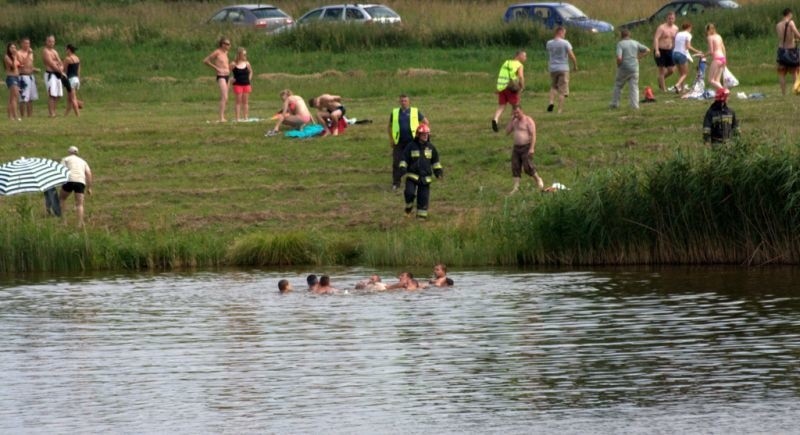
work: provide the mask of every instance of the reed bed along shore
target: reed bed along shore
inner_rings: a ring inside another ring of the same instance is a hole
[[[766,100],[731,100],[743,124],[743,142],[723,152],[709,152],[700,142],[700,124],[708,102],[684,101],[663,93],[639,112],[606,110],[613,76],[613,35],[571,35],[582,69],[573,75],[566,112],[558,117],[545,111],[549,81],[539,40],[549,34],[532,28],[501,26],[498,18],[506,4],[479,1],[465,9],[462,2],[395,2],[410,27],[426,9],[431,31],[420,30],[420,39],[389,48],[394,29],[348,27],[339,41],[293,47],[292,42],[240,30],[213,29],[200,24],[219,4],[197,2],[97,2],[87,3],[39,2],[35,8],[12,2],[0,31],[7,39],[27,32],[35,42],[54,32],[60,43],[79,41],[84,79],[80,92],[87,105],[80,118],[44,118],[44,101],[37,103],[35,117],[20,123],[0,123],[0,162],[26,156],[61,158],[69,145],[78,145],[95,172],[97,183],[87,203],[87,228],[76,230],[70,201],[64,222],[45,216],[40,195],[0,197],[0,272],[163,269],[232,266],[281,266],[302,264],[427,265],[440,261],[459,266],[561,264],[735,263],[748,264],[797,263],[795,174],[799,99],[779,96],[775,76],[773,23],[784,4],[775,2],[754,5],[747,17],[722,23],[732,65],[743,84],[735,91],[766,93]],[[490,132],[488,122],[496,106],[492,89],[497,66],[519,46],[500,37],[520,31],[530,55],[524,107],[538,122],[536,163],[545,181],[565,183],[572,190],[544,196],[530,189],[509,198],[508,138]],[[442,154],[446,179],[433,187],[429,222],[403,218],[401,197],[390,191],[386,119],[400,92],[408,93],[432,121],[432,138]],[[351,127],[343,137],[300,142],[263,136],[279,103],[277,93],[288,86],[307,98],[327,91],[345,96],[349,115],[374,122]],[[256,74],[250,112],[261,122],[219,124],[212,122],[218,101],[211,72],[200,63],[221,33],[230,31],[236,45],[247,45]],[[433,29],[447,29],[445,14],[464,25],[450,41],[434,45]],[[643,61],[641,84],[655,86],[655,68]],[[591,15],[604,16],[589,8],[614,6],[617,2],[575,2]],[[336,35],[318,28],[302,36],[327,40]],[[465,23],[481,16],[487,27]],[[647,14],[628,10],[626,20]],[[178,14],[184,24],[170,25]]]

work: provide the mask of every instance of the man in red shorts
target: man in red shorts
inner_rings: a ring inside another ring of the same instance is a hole
[[[520,103],[520,95],[524,87],[524,72],[523,64],[527,58],[525,50],[518,50],[514,58],[504,62],[500,69],[498,76],[496,89],[498,94],[498,107],[492,120],[492,128],[495,133],[499,131],[498,124],[500,117],[503,113],[507,104],[511,104],[513,108],[517,108]]]

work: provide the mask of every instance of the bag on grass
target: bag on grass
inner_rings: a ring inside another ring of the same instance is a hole
[[[739,85],[739,81],[730,71],[726,66],[722,73],[722,82],[726,88],[732,88]]]

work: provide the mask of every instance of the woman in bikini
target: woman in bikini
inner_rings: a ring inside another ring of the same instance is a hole
[[[311,123],[312,117],[308,108],[302,96],[294,95],[291,90],[288,89],[281,91],[280,96],[283,101],[283,106],[281,112],[277,115],[278,121],[274,128],[266,133],[267,137],[277,135],[282,124],[287,124],[296,129],[301,129],[307,124]]]
[[[251,82],[253,74],[253,70],[247,58],[247,53],[245,48],[239,47],[237,51],[237,55],[235,60],[231,67],[231,71],[233,76],[233,90],[236,98],[235,115],[237,122],[249,120],[249,95],[251,92]]]
[[[9,43],[4,57],[4,62],[6,77],[6,84],[9,90],[9,98],[7,107],[7,111],[9,119],[15,121],[21,121],[18,110],[19,90],[19,64],[17,60],[17,49],[15,43]]]
[[[712,60],[709,66],[709,83],[716,89],[724,88],[721,82],[723,71],[727,63],[725,46],[722,37],[717,33],[714,23],[709,23],[706,27],[708,50],[707,54]]]
[[[77,91],[80,87],[80,58],[75,54],[76,48],[71,44],[66,45],[66,55],[63,63],[65,67],[67,79],[69,81],[67,105],[65,115],[66,117],[72,109],[77,117],[80,115],[79,110],[82,106],[82,103],[78,101]]]

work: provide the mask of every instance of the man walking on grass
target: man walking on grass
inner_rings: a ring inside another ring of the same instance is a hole
[[[498,96],[498,106],[492,120],[492,128],[495,133],[499,131],[498,123],[505,109],[506,105],[511,104],[513,109],[520,105],[520,96],[525,87],[524,72],[524,67],[523,65],[527,58],[525,50],[518,50],[513,59],[507,60],[503,63],[498,74],[496,89]]]
[[[610,108],[615,109],[619,107],[620,96],[622,88],[628,82],[630,95],[630,107],[634,109],[639,109],[639,93],[638,89],[639,69],[639,60],[650,52],[648,48],[637,41],[630,39],[630,30],[624,29],[621,32],[621,38],[616,47],[616,56],[617,70],[613,95]]]
[[[554,108],[555,97],[558,96],[558,108],[557,113],[562,113],[563,105],[565,99],[569,93],[569,77],[570,67],[569,62],[571,61],[575,71],[578,71],[577,59],[573,52],[571,44],[565,39],[566,29],[562,26],[558,26],[555,31],[554,38],[547,42],[546,47],[549,57],[549,68],[551,83],[549,104],[547,108],[547,112],[552,112]]]
[[[538,174],[532,160],[535,151],[536,135],[536,126],[534,121],[531,117],[524,114],[521,107],[517,106],[513,111],[513,115],[506,128],[506,134],[513,134],[513,147],[511,157],[511,163],[513,182],[513,188],[509,194],[515,194],[519,189],[522,170],[536,181],[539,190],[544,190],[544,184],[542,179]]]
[[[84,227],[84,193],[91,195],[92,177],[92,172],[87,162],[78,156],[78,148],[74,146],[70,146],[68,150],[69,155],[60,162],[69,169],[68,182],[62,186],[60,197],[60,206],[62,211],[65,209],[64,205],[70,194],[74,192],[75,196],[75,201],[79,227]]]
[[[403,93],[399,97],[400,107],[395,108],[391,113],[388,126],[388,131],[393,158],[392,163],[392,190],[399,193],[401,179],[404,172],[399,166],[403,158],[405,147],[413,141],[417,130],[420,125],[429,125],[428,121],[419,109],[411,106],[409,97]]]
[[[675,22],[676,17],[674,12],[669,12],[666,17],[665,22],[658,26],[654,36],[653,46],[654,52],[655,62],[658,69],[658,83],[661,91],[666,91],[666,77],[673,74],[675,65],[672,56],[675,45],[675,38],[679,30]]]

